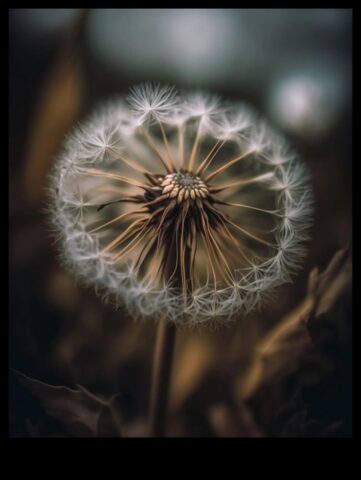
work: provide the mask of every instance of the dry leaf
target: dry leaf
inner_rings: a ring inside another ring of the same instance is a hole
[[[313,274],[316,279],[315,281],[314,279],[315,285],[309,285],[308,293],[310,296],[314,296],[314,308],[312,314],[309,319],[316,318],[323,314],[327,314],[333,307],[337,301],[347,289],[351,286],[352,280],[352,265],[348,248],[345,249],[339,250],[334,256],[326,269],[322,274],[318,274],[318,270],[316,268]]]
[[[214,360],[214,347],[209,338],[206,338],[202,335],[197,335],[193,333],[186,340],[179,352],[175,357],[175,363],[173,368],[171,392],[170,393],[170,411],[176,411],[193,392],[199,384],[202,379],[211,366]]]
[[[57,420],[64,428],[70,436],[85,437],[121,437],[121,423],[119,414],[113,404],[116,397],[115,395],[109,400],[104,400],[92,394],[83,387],[78,384],[76,390],[63,386],[54,386],[29,377],[18,371],[14,370],[20,383],[24,385],[40,402],[47,414]]]
[[[24,189],[30,206],[36,206],[42,198],[46,176],[54,156],[57,152],[64,137],[79,116],[82,104],[83,82],[80,62],[79,47],[79,39],[84,26],[84,11],[66,40],[64,48],[49,75],[45,80],[31,127],[24,167]]]
[[[307,295],[301,304],[294,310],[283,318],[269,333],[256,344],[254,355],[248,368],[241,378],[236,382],[235,393],[241,403],[252,397],[261,386],[291,373],[299,367],[305,355],[315,349],[307,328],[307,322],[314,321],[322,314],[329,312],[343,293],[348,289],[352,281],[352,271],[350,258],[346,247],[335,254],[325,271],[321,275],[317,269],[312,270],[309,276]]]
[[[211,406],[208,412],[208,417],[213,430],[218,437],[234,437],[259,438],[264,436],[255,422],[250,410],[244,405],[236,410],[231,408],[225,404],[221,403],[219,404],[215,404]]]

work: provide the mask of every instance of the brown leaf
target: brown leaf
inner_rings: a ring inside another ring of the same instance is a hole
[[[308,289],[308,293],[310,296],[314,296],[314,308],[309,320],[316,318],[330,311],[341,296],[351,285],[352,281],[352,264],[348,248],[345,248],[338,251],[334,256],[325,271],[318,276],[318,281],[316,286]]]
[[[36,206],[42,198],[46,176],[54,156],[57,152],[65,135],[79,115],[82,104],[83,82],[80,62],[79,47],[79,39],[84,26],[84,12],[83,12],[70,32],[69,32],[59,56],[44,83],[34,116],[30,132],[24,167],[24,189],[30,206]]]
[[[324,272],[320,274],[317,268],[312,270],[309,276],[307,293],[305,298],[301,304],[283,318],[271,331],[256,344],[255,350],[249,366],[246,371],[236,383],[235,392],[236,396],[241,403],[253,396],[261,386],[283,377],[297,370],[307,354],[315,350],[307,328],[307,323],[320,317],[331,310],[339,298],[352,283],[352,275],[351,262],[347,248],[337,252],[331,260]]]
[[[257,425],[250,410],[244,405],[237,409],[229,407],[229,406],[223,403],[218,403],[211,406],[208,411],[208,418],[215,433],[218,437],[236,437],[259,438],[264,436]]]
[[[14,370],[20,383],[24,385],[40,402],[45,410],[46,414],[57,420],[64,428],[68,434],[72,436],[89,437],[99,437],[103,436],[110,437],[120,437],[121,433],[120,416],[113,404],[116,397],[114,396],[109,400],[104,400],[94,395],[78,384],[76,390],[63,386],[54,386],[29,377],[18,371]]]
[[[175,358],[172,377],[172,385],[170,395],[170,411],[176,411],[183,403],[195,390],[214,361],[214,346],[210,339],[204,337],[204,335],[198,335],[192,332],[192,335],[188,336]]]

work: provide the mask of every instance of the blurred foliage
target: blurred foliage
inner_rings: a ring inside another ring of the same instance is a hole
[[[75,284],[73,278],[60,267],[46,221],[46,177],[64,136],[99,100],[115,93],[124,93],[133,82],[157,78],[172,81],[172,77],[149,66],[149,78],[144,78],[144,71],[127,70],[124,58],[122,75],[109,68],[103,68],[91,47],[95,40],[88,22],[94,12],[72,11],[41,31],[38,23],[32,34],[29,11],[12,10],[10,21],[10,368],[10,394],[9,435],[17,436],[144,436],[148,404],[150,367],[156,325],[151,322],[135,322],[124,312],[103,304],[92,291]],[[299,437],[351,436],[352,432],[351,257],[351,104],[345,99],[334,120],[322,135],[311,139],[294,133],[291,139],[312,172],[316,205],[315,222],[309,255],[304,270],[291,284],[280,288],[274,302],[260,312],[241,318],[228,328],[196,331],[180,330],[177,338],[170,399],[168,436]],[[311,10],[297,26],[304,56],[311,47],[306,34],[310,27],[330,32],[330,19],[334,18],[335,38],[323,36],[322,45],[340,52],[339,45],[347,49],[349,33],[344,23],[337,29],[337,14],[325,16],[318,10],[314,18]],[[218,77],[216,93],[251,102],[262,111],[267,110],[268,97],[260,95],[252,77],[230,87],[225,78]],[[276,15],[258,19],[272,41],[272,31],[279,41],[282,30]],[[197,83],[207,87],[207,65],[204,71],[197,69]],[[37,22],[41,18],[52,14],[38,11]],[[217,17],[213,12],[211,26],[217,27]],[[287,71],[287,54],[282,70]],[[189,76],[183,85],[192,84]]]

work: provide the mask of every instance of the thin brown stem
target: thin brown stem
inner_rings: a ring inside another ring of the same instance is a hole
[[[229,161],[224,165],[220,167],[206,177],[205,181],[208,182],[212,180],[218,175],[220,174],[226,170],[234,164],[244,159],[248,156],[253,153],[253,149],[249,151],[245,152],[240,155]]]
[[[145,128],[142,127],[141,130],[146,140],[148,145],[154,152],[163,165],[167,172],[167,173],[171,173],[172,169],[167,163],[164,159],[161,153],[153,140],[150,135]]]
[[[107,150],[112,154],[115,159],[123,161],[123,162],[136,171],[137,171],[143,174],[147,173],[150,174],[150,172],[140,165],[136,160],[132,159],[129,158],[120,152],[115,149],[117,148],[111,147],[107,147]]]
[[[172,361],[176,335],[176,329],[175,325],[164,320],[161,320],[158,325],[153,360],[153,364],[152,381],[150,399],[149,424],[149,437],[163,437],[165,433],[167,411]]]
[[[197,128],[194,141],[189,161],[188,168],[189,171],[192,171],[196,155],[197,150],[199,143],[200,136],[201,130],[201,119],[199,119]]]
[[[210,190],[212,193],[217,192],[219,192],[223,190],[233,188],[233,187],[244,186],[268,180],[272,178],[274,174],[271,172],[267,172],[269,173],[262,174],[254,177],[243,179],[237,180],[237,181],[224,184],[216,185],[211,187]]]
[[[173,158],[169,145],[168,139],[163,126],[161,122],[159,121],[158,120],[158,124],[160,128],[165,149],[167,153],[169,164],[171,167],[172,171],[176,171],[176,168],[174,164]]]
[[[184,131],[185,127],[184,125],[180,125],[179,127],[178,125],[178,133],[179,153],[179,166],[180,170],[184,170],[185,166],[184,161]]]
[[[196,176],[201,174],[208,168],[215,157],[220,150],[226,142],[226,140],[220,141],[222,140],[218,140],[216,144],[213,146],[211,150],[199,166],[196,172]]]
[[[151,392],[150,399],[148,434],[152,437],[164,437],[166,433],[166,426],[168,398],[171,381],[171,370],[173,354],[176,336],[176,326],[163,318],[159,321],[153,359]],[[191,278],[190,269],[190,261],[191,257],[189,248],[186,245],[179,247],[178,243],[179,229],[183,229],[184,218],[188,209],[188,205],[184,210],[179,223],[167,239],[162,241],[169,244],[164,248],[163,275],[164,281],[172,287],[182,288],[185,302],[187,297],[184,291],[185,287],[184,282],[189,283]]]
[[[108,178],[126,183],[135,186],[142,188],[147,188],[148,186],[147,185],[140,182],[135,181],[134,179],[119,175],[115,173],[102,171],[100,170],[94,169],[90,169],[81,173],[85,175],[96,176],[101,177]]]

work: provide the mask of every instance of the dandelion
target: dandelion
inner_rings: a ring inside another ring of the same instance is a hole
[[[291,280],[291,274],[297,271],[305,254],[313,203],[309,175],[287,143],[245,106],[225,104],[217,97],[200,93],[178,95],[172,87],[147,84],[133,88],[125,103],[123,99],[102,109],[70,136],[54,170],[51,188],[51,211],[53,223],[60,242],[65,264],[84,282],[92,285],[108,300],[125,305],[134,317],[155,317],[163,320],[163,325],[198,325],[231,320],[241,313],[247,313],[261,306],[278,286]],[[164,408],[166,368],[174,341],[174,333],[163,327],[156,356],[154,397],[152,418],[158,418]]]
[[[179,96],[172,87],[147,84],[132,88],[129,98],[103,108],[70,136],[54,171],[51,190],[53,223],[62,244],[64,261],[82,280],[95,286],[106,298],[118,304],[124,303],[135,317],[157,316],[178,324],[203,324],[215,318],[226,321],[260,306],[274,288],[289,280],[292,272],[296,271],[305,253],[305,242],[312,212],[312,196],[308,173],[289,146],[248,108],[241,105],[222,105],[220,98],[198,93]]]

